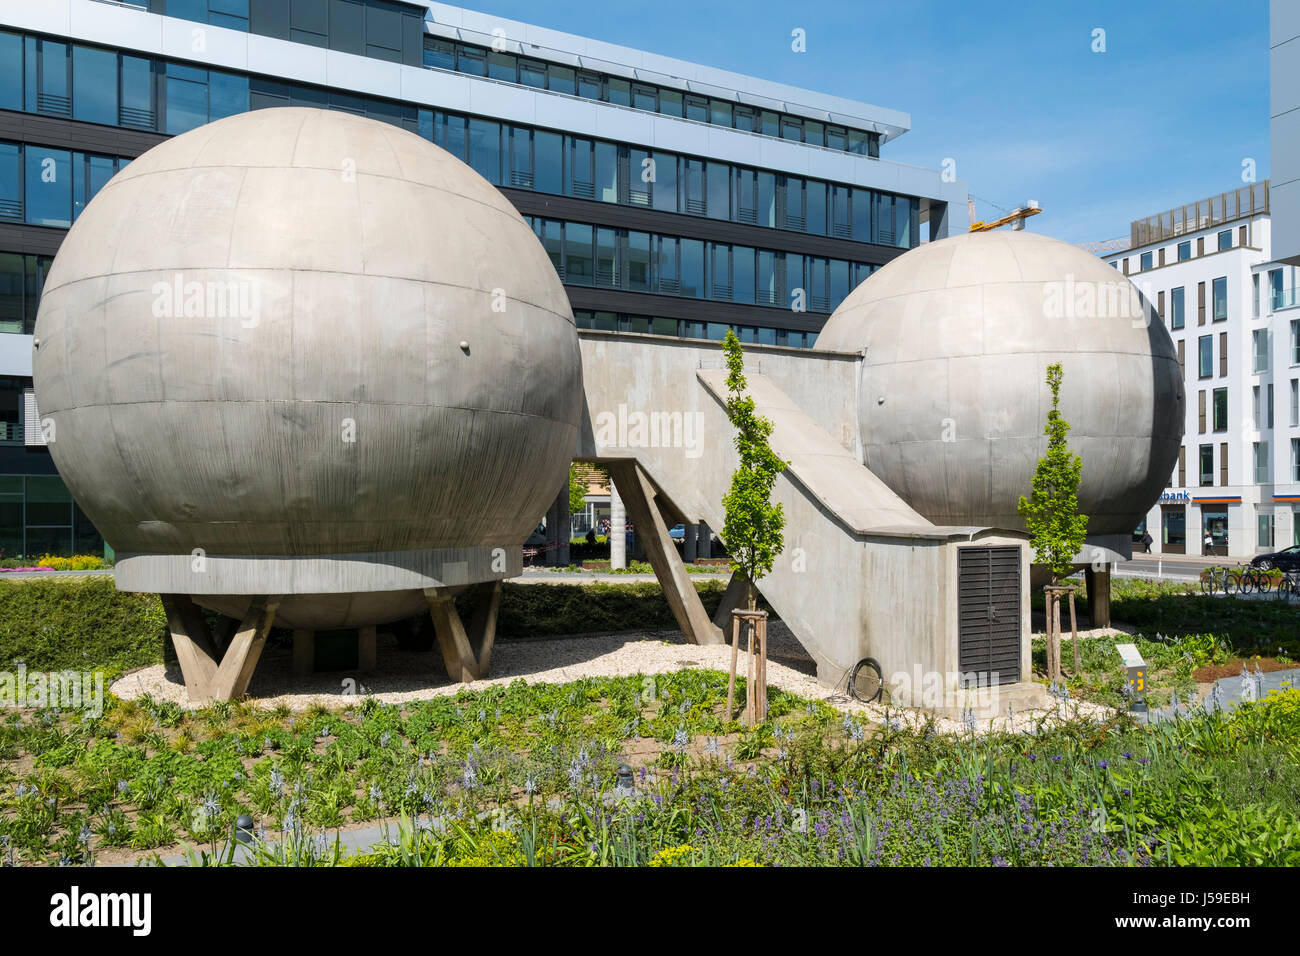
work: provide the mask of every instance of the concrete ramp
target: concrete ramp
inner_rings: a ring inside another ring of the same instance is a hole
[[[773,421],[772,448],[789,464],[773,491],[786,516],[785,550],[758,587],[816,662],[820,680],[842,689],[855,662],[870,656],[880,663],[886,679],[905,673],[904,703],[941,707],[948,701],[921,700],[922,686],[955,689],[971,647],[958,644],[997,630],[1003,643],[1015,639],[1015,673],[994,675],[998,684],[1027,680],[1030,674],[1028,581],[1029,557],[1024,535],[983,528],[938,527],[921,516],[862,464],[855,412],[862,355],[746,345],[747,390],[759,413]],[[733,431],[725,411],[726,375],[720,343],[582,332],[587,413],[577,457],[608,463],[623,498],[647,488],[655,506],[636,524],[640,536],[666,539],[667,518],[706,522],[717,531],[724,526],[722,500],[738,462]],[[999,549],[1004,568],[1008,547],[1019,572],[1010,605],[1005,587],[984,606],[966,577],[959,588],[959,554],[964,548]],[[671,547],[649,549],[664,589],[680,588],[680,559]],[[721,640],[718,633],[679,613],[686,634],[701,642]],[[690,603],[693,589],[676,603]]]

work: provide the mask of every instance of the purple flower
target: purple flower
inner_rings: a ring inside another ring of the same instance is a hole
[[[1108,766],[1108,762],[1104,760],[1098,761],[1098,767],[1105,770]]]

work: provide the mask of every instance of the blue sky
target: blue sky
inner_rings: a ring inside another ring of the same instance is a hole
[[[981,219],[1035,198],[1045,212],[1029,221],[1029,228],[1072,242],[1127,236],[1131,220],[1241,185],[1242,160],[1254,158],[1259,180],[1268,176],[1268,0],[806,0],[796,3],[761,0],[610,0],[559,3],[548,0],[458,0],[472,9],[910,112],[913,129],[882,149],[882,157],[938,169],[946,157],[955,158],[957,175],[967,181]],[[807,32],[807,53],[791,52],[790,35],[796,26]],[[1094,28],[1105,29],[1106,52],[1092,52]]]

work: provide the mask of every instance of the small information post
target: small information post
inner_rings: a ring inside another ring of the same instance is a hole
[[[1130,706],[1130,711],[1137,712],[1146,712],[1147,708],[1145,701],[1145,677],[1147,666],[1134,643],[1116,644],[1117,650],[1121,656],[1127,671],[1127,685],[1129,690]]]

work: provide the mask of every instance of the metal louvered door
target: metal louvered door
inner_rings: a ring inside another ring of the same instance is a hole
[[[1021,662],[1021,577],[1020,548],[1013,547],[974,547],[958,549],[959,668],[963,675],[975,674],[981,683],[1001,684],[1017,682],[1020,678]]]

